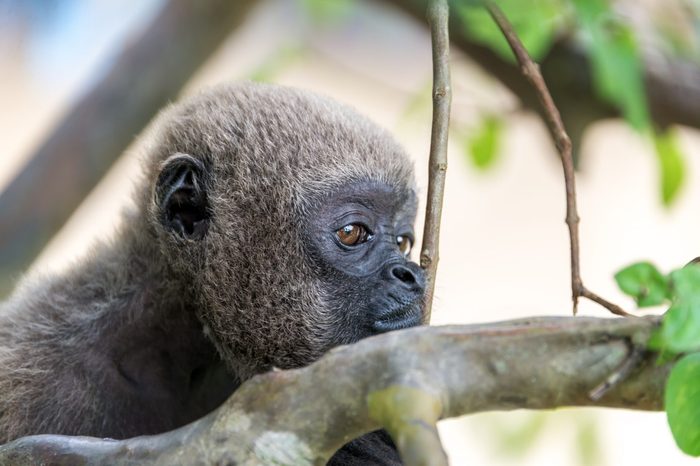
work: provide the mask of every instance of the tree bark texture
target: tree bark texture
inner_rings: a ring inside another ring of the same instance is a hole
[[[671,364],[658,365],[654,353],[644,352],[633,370],[595,402],[590,394],[643,348],[660,319],[656,318],[599,319],[595,318],[554,317],[534,318],[482,325],[413,328],[369,338],[353,345],[337,348],[307,368],[266,373],[249,380],[221,407],[204,418],[172,432],[122,441],[49,435],[26,437],[0,447],[0,465],[123,465],[140,464],[323,465],[346,441],[384,426],[395,439],[406,465],[447,464],[435,428],[436,420],[485,411],[520,409],[546,409],[564,406],[603,406],[645,410],[662,410],[663,387]]]

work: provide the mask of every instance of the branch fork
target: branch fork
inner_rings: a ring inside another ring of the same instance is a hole
[[[566,223],[569,229],[571,264],[571,276],[573,308],[573,315],[577,314],[579,297],[583,297],[595,302],[609,310],[613,314],[626,317],[631,315],[615,304],[599,296],[585,287],[581,278],[580,269],[579,224],[580,218],[577,211],[574,165],[572,154],[572,143],[564,127],[560,113],[553,100],[538,66],[531,58],[508,20],[498,6],[492,1],[486,1],[486,7],[491,16],[503,34],[515,56],[521,71],[534,88],[546,115],[546,121],[560,155],[563,167],[566,196]]]

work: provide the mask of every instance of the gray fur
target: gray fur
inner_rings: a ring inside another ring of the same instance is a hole
[[[413,168],[401,149],[388,134],[348,108],[311,93],[268,85],[240,84],[220,86],[163,111],[149,140],[143,178],[135,190],[136,208],[126,212],[123,225],[115,237],[94,247],[90,256],[61,276],[26,278],[8,301],[0,305],[0,443],[28,434],[55,433],[123,437],[166,430],[193,420],[214,407],[240,382],[271,367],[294,368],[315,360],[333,344],[331,337],[341,318],[330,307],[331,300],[303,247],[304,219],[322,202],[326,193],[356,181],[380,181],[400,190],[413,192]],[[174,154],[188,154],[203,163],[212,217],[206,236],[199,240],[184,239],[166,231],[160,221],[154,186],[164,162]],[[217,389],[192,387],[191,369],[204,367]],[[218,374],[219,356],[227,363],[231,378]],[[159,360],[147,374],[139,363]],[[142,412],[136,421],[127,413]],[[150,394],[150,387],[166,387]]]

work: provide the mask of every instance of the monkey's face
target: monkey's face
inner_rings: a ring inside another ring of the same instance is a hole
[[[313,261],[315,270],[337,322],[333,327],[336,333],[333,339],[334,344],[349,343],[370,335],[421,324],[425,281],[424,273],[417,264],[408,260],[414,240],[413,224],[415,219],[416,201],[414,192],[409,189],[400,190],[381,182],[364,182],[352,183],[325,195],[317,210],[311,213],[308,218],[309,230],[303,241],[308,245],[308,255]]]
[[[164,254],[192,285],[200,317],[222,356],[243,378],[272,366],[287,368],[309,364],[333,346],[353,342],[370,335],[421,323],[425,279],[418,265],[409,261],[416,205],[412,166],[400,148],[385,133],[349,109],[305,92],[269,86],[246,85],[222,88],[181,105],[165,123],[154,167],[151,217],[156,220]]]

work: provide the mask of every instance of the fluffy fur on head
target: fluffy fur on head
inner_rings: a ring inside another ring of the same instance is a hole
[[[159,236],[165,257],[182,262],[176,268],[184,271],[196,285],[200,315],[218,349],[238,372],[251,373],[272,366],[287,368],[305,364],[315,359],[332,345],[339,344],[333,331],[339,317],[330,308],[316,270],[310,264],[302,240],[308,219],[327,194],[338,187],[357,181],[381,181],[400,190],[413,189],[412,165],[391,136],[349,108],[317,95],[288,88],[258,84],[223,85],[164,112],[151,157],[151,180],[156,177],[160,163],[175,152],[189,154],[202,162],[207,169],[206,184],[212,215],[208,233],[200,243],[186,244],[175,242],[163,231]],[[146,193],[143,208],[155,209],[152,194]]]

